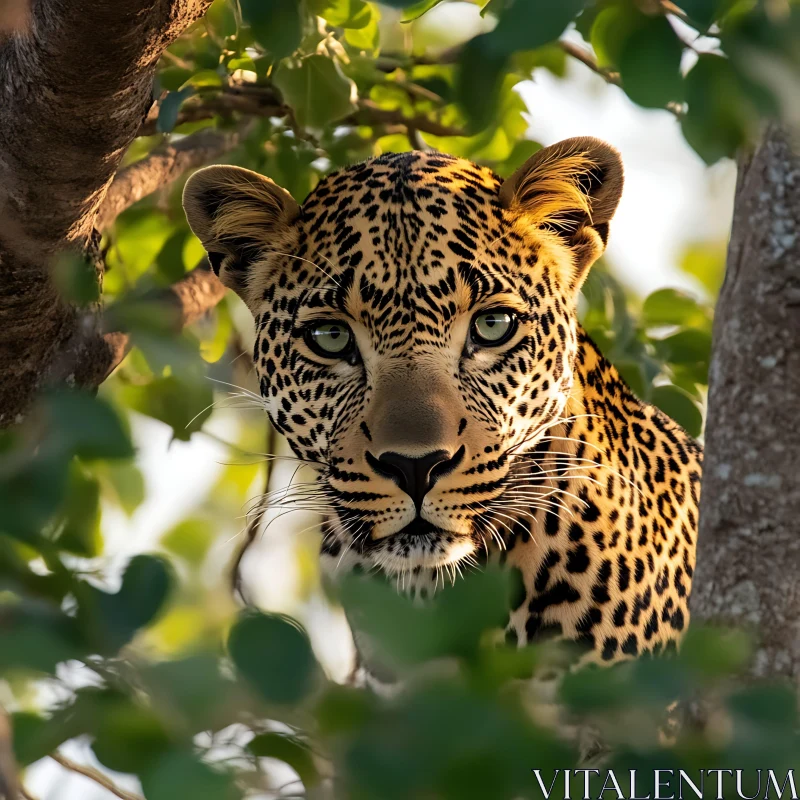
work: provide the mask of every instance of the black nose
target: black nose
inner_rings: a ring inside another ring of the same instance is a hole
[[[444,450],[435,451],[418,458],[409,457],[391,452],[384,453],[377,459],[369,453],[365,454],[368,464],[379,474],[392,480],[412,498],[419,514],[424,496],[429,492],[439,478],[455,469],[463,458],[464,450],[463,446],[453,455]]]

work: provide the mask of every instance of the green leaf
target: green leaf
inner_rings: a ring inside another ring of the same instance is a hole
[[[58,547],[71,553],[88,558],[96,557],[102,549],[102,537],[100,531],[100,485],[98,480],[77,463],[73,463],[70,470],[66,494],[66,506],[63,512],[63,519],[56,540]]]
[[[233,787],[229,778],[206,765],[189,752],[173,751],[166,750],[159,760],[140,776],[145,796],[149,800],[176,800],[176,798],[191,798],[191,800],[231,800],[242,797]]]
[[[463,47],[459,60],[459,68],[456,89],[457,98],[471,124],[472,130],[481,130],[490,124],[501,99],[498,91],[512,55],[519,51],[533,50],[557,39],[572,19],[584,5],[584,0],[564,0],[559,3],[539,3],[518,0],[504,10],[495,29],[491,32],[474,37]]]
[[[798,716],[796,695],[789,686],[772,685],[749,687],[737,690],[728,700],[728,706],[733,714],[759,726],[775,729],[794,729],[797,723]]]
[[[410,664],[444,656],[474,657],[484,632],[493,628],[501,628],[507,615],[507,596],[508,576],[495,570],[488,570],[468,577],[440,590],[431,603],[422,608],[416,606],[409,598],[399,595],[393,586],[381,579],[347,576],[342,585],[341,599],[354,629],[375,643],[378,658],[385,657],[394,665]]]
[[[344,35],[345,41],[352,47],[365,51],[370,54],[375,54],[379,48],[380,38],[380,30],[379,26],[380,18],[380,11],[374,6],[370,4],[368,8],[370,12],[370,19],[365,25],[359,28],[347,28]]]
[[[249,25],[257,41],[277,60],[289,56],[299,47],[302,37],[302,23],[298,0],[241,0],[240,4],[243,18]]]
[[[38,598],[34,599],[25,598],[18,602],[0,604],[0,676],[8,670],[27,670],[46,673],[54,673],[57,664],[81,657],[85,651],[85,643],[74,620],[56,607]]]
[[[159,72],[157,77],[159,86],[162,89],[172,92],[178,91],[187,81],[193,74],[191,69],[185,67],[171,66],[163,69]]]
[[[213,392],[209,383],[205,384],[183,381],[173,375],[161,378],[157,378],[142,386],[126,386],[121,394],[131,408],[163,422],[172,428],[174,438],[188,442],[194,432],[199,431],[212,412]]]
[[[605,67],[618,67],[621,54],[626,42],[633,36],[643,21],[643,16],[633,4],[622,3],[609,5],[587,19],[591,22],[591,26],[589,39],[600,66]]]
[[[197,567],[201,565],[205,558],[209,548],[214,539],[214,527],[208,519],[190,518],[181,522],[168,531],[161,539],[161,543],[166,549],[185,560],[190,564]]]
[[[405,6],[402,14],[401,21],[405,23],[410,22],[417,19],[436,6],[440,4],[444,0],[419,0],[413,4]]]
[[[707,368],[711,350],[711,335],[709,331],[695,328],[686,328],[662,339],[652,340],[658,353],[665,361],[680,364],[703,365]]]
[[[460,55],[454,95],[470,123],[471,130],[476,131],[486,128],[495,118],[496,110],[500,102],[500,89],[503,84],[503,78],[509,62],[510,55],[501,50],[495,49],[495,41],[490,34],[482,34],[475,37],[465,44]]]
[[[272,732],[257,735],[248,745],[248,750],[256,756],[277,759],[289,765],[298,775],[306,787],[314,787],[319,781],[319,776],[314,762],[313,755],[307,744],[297,737],[291,735]]]
[[[243,615],[232,628],[228,643],[229,652],[239,671],[268,703],[296,704],[308,695],[314,684],[317,671],[316,663],[306,634],[286,618],[275,615],[251,613]]]
[[[137,555],[129,563],[125,571],[120,589],[116,594],[110,594],[87,584],[77,591],[79,606],[79,618],[93,633],[98,651],[105,653],[115,653],[130,641],[138,631],[152,623],[164,608],[173,586],[173,572],[168,562],[161,557],[150,555]]]
[[[178,116],[182,102],[195,93],[193,87],[186,87],[177,91],[170,91],[167,95],[161,102],[159,106],[159,112],[156,126],[159,133],[168,133],[172,131],[177,123]]]
[[[692,397],[682,389],[673,385],[666,385],[653,388],[649,399],[665,413],[678,423],[692,436],[696,438],[701,434],[703,421],[702,412]]]
[[[714,243],[708,243],[698,242],[687,246],[681,259],[680,267],[682,271],[696,278],[712,298],[716,298],[724,278],[726,259],[726,248],[724,242]]]
[[[495,165],[495,170],[500,177],[504,178],[508,177],[538,151],[543,146],[539,143],[531,140],[524,139],[515,144],[509,156],[506,160]]]
[[[315,710],[316,719],[323,734],[334,734],[355,732],[364,727],[376,712],[376,701],[374,695],[345,686],[332,685],[323,695]]]
[[[142,472],[132,463],[108,462],[97,466],[97,471],[105,490],[111,492],[120,506],[127,515],[131,516],[145,498],[145,486]]]
[[[689,326],[702,322],[706,315],[695,299],[687,293],[677,289],[667,288],[653,292],[645,299],[642,309],[642,323],[647,327],[653,327],[667,325],[680,325]]]
[[[567,66],[567,55],[563,49],[555,44],[548,44],[534,50],[517,52],[514,56],[513,61],[516,71],[528,75],[532,74],[536,68],[545,68],[558,77],[565,77]]]
[[[222,77],[218,71],[214,69],[205,69],[192,74],[181,88],[191,87],[198,88],[221,88],[223,85]]]
[[[752,642],[746,633],[741,631],[718,629],[707,626],[698,626],[693,624],[687,632],[681,644],[679,659],[687,667],[702,676],[713,678],[727,677],[746,667],[752,652]]]
[[[53,280],[65,301],[83,308],[96,302],[100,296],[100,285],[96,268],[92,262],[80,254],[74,253],[62,253],[57,260],[52,271]]]
[[[121,267],[130,281],[135,281],[149,270],[159,253],[175,230],[175,224],[167,215],[155,209],[146,207],[136,207],[125,212],[117,218],[114,227],[113,247],[109,253],[113,258],[114,268]]]
[[[99,761],[107,768],[119,772],[139,774],[159,759],[161,755],[171,744],[169,736],[158,716],[151,710],[122,696],[109,695],[102,704],[96,727],[92,748]]]
[[[722,19],[729,10],[736,4],[737,0],[682,0],[681,8],[687,16],[687,21],[702,33],[706,32],[713,22]]]
[[[515,0],[502,12],[497,26],[490,34],[493,40],[493,49],[510,55],[515,52],[535,49],[558,39],[568,25],[585,5],[585,0],[563,0],[559,3],[547,2],[532,2],[528,0]]]
[[[14,750],[17,762],[22,768],[45,757],[73,735],[62,725],[58,725],[52,720],[31,712],[18,712],[11,716]]]
[[[183,262],[183,250],[189,236],[187,230],[179,230],[172,234],[166,241],[158,253],[156,260],[156,265],[159,275],[163,276],[167,284],[171,284],[182,278],[185,274]]]
[[[332,26],[353,29],[361,29],[367,26],[372,18],[372,11],[370,6],[362,0],[311,0],[310,5],[313,12],[324,19]]]
[[[150,665],[142,670],[141,679],[155,706],[166,710],[166,717],[177,729],[186,728],[193,732],[211,729],[219,729],[234,722],[241,710],[241,690],[233,682],[222,677],[219,661],[213,654],[200,653],[187,658],[171,661],[164,661]]]
[[[625,664],[601,669],[590,667],[566,673],[559,687],[559,699],[571,710],[585,713],[622,708],[630,705],[633,699],[630,689],[629,677],[630,667]]]
[[[0,445],[4,445],[0,451],[0,531],[14,537],[30,543],[39,542],[41,531],[62,502],[65,490],[71,454],[58,447],[55,452],[51,448],[32,454],[26,448],[7,443],[13,440],[13,436],[3,432],[0,436]]]
[[[134,452],[129,436],[120,419],[107,401],[84,391],[72,390],[59,390],[49,394],[45,401],[45,411],[50,423],[50,434],[49,447],[73,454],[85,460],[130,458]]]
[[[642,22],[626,39],[621,47],[618,64],[624,90],[633,101],[647,108],[662,108],[672,101],[679,101],[682,96],[682,79],[680,69],[683,46],[665,16],[642,17]]]
[[[706,162],[711,164],[724,157],[733,157],[739,148],[752,139],[759,125],[759,114],[746,95],[746,84],[728,58],[710,54],[701,54],[685,80],[685,98],[688,103],[688,109],[681,122],[683,133],[689,143]]]
[[[286,102],[291,106],[300,125],[317,129],[342,118],[355,111],[355,105],[352,100],[354,85],[352,81],[344,76],[336,63],[330,58],[320,55],[312,55],[303,59],[296,65],[282,64],[276,72],[274,82],[281,91]]]

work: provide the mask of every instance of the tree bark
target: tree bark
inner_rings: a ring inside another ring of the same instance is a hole
[[[740,160],[733,223],[725,281],[716,307],[709,386],[709,403],[697,563],[691,606],[698,619],[753,628],[758,644],[752,674],[800,678],[800,426],[797,413],[800,406],[800,156],[787,131],[776,125],[768,127],[754,152]]]
[[[80,329],[86,319],[59,298],[48,274],[54,257],[67,246],[88,253],[102,280],[102,262],[97,251],[96,214],[124,153],[138,131],[152,103],[152,83],[157,63],[164,49],[205,12],[211,0],[40,0],[32,4],[27,29],[0,38],[0,361],[0,426],[11,424],[26,409],[64,347],[74,350],[86,338]],[[80,353],[80,360],[92,353]]]

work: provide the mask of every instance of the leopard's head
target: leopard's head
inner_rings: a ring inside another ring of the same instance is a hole
[[[305,494],[327,513],[328,550],[347,548],[362,561],[394,573],[455,563],[483,551],[497,529],[514,523],[503,499],[520,478],[519,466],[562,415],[572,386],[577,346],[576,299],[588,269],[604,249],[623,183],[620,156],[609,146],[592,138],[577,138],[540,150],[504,182],[487,168],[431,151],[388,154],[324,177],[301,206],[285,191],[263,176],[237,167],[215,166],[197,172],[187,184],[183,200],[190,225],[201,240],[220,279],[243,298],[256,319],[255,366],[272,423],[288,440],[297,456],[318,471],[317,487]]]

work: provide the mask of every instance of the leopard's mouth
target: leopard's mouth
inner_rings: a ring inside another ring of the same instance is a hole
[[[395,535],[405,535],[420,536],[446,533],[442,529],[438,528],[428,521],[418,515],[414,520],[399,531]]]

